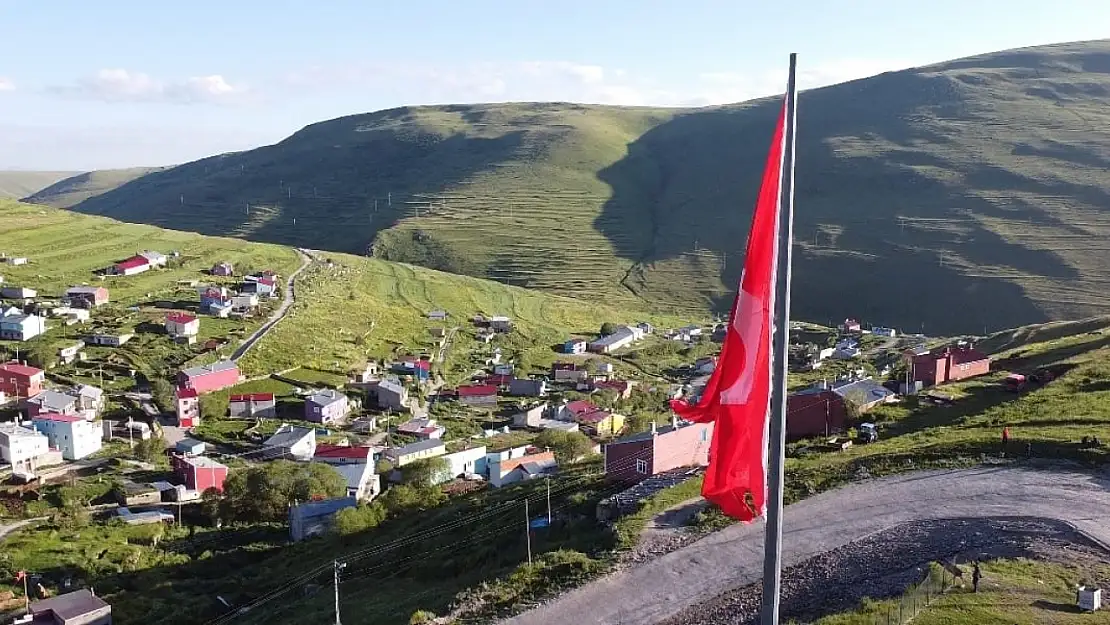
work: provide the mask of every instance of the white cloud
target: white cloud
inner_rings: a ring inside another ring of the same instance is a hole
[[[220,75],[192,77],[177,81],[159,81],[144,73],[117,68],[113,69],[102,69],[93,76],[82,79],[71,85],[49,87],[49,91],[66,96],[93,99],[111,102],[154,102],[184,104],[207,103],[240,103],[249,93],[245,87],[233,85]]]
[[[16,87],[14,82],[9,79],[0,76],[0,92],[7,91],[14,91]]]
[[[682,84],[660,85],[658,79],[615,68],[563,61],[532,61],[528,62],[496,62],[437,65],[417,63],[372,63],[342,67],[311,67],[292,72],[285,77],[285,86],[309,93],[332,89],[363,90],[399,103],[462,103],[486,101],[567,101],[607,104],[673,106],[699,106],[739,102],[783,92],[785,85],[785,69],[751,72],[706,72],[683,78]],[[836,59],[801,68],[798,77],[800,88],[815,88],[913,65],[907,61],[872,59]]]

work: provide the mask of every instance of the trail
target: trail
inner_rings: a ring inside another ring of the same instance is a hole
[[[231,361],[237,361],[244,355],[282,319],[295,301],[295,293],[294,284],[295,278],[313,261],[313,256],[305,250],[297,248],[298,253],[302,259],[302,264],[287,279],[282,303],[279,307],[262,326],[241,343],[231,356]]]

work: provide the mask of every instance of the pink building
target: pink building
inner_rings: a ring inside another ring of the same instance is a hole
[[[12,397],[25,399],[37,395],[42,392],[45,375],[41,369],[25,365],[14,361],[0,364],[0,393]]]
[[[176,454],[170,457],[172,470],[179,482],[191,490],[203,492],[209,488],[214,488],[221,492],[228,473],[228,467],[205,456],[184,456]]]
[[[240,375],[236,364],[231,361],[222,361],[212,364],[199,366],[180,371],[177,378],[178,386],[195,390],[199,394],[220,390],[238,384]]]
[[[664,427],[652,426],[651,430],[627,436],[605,445],[604,450],[606,474],[609,479],[628,482],[638,482],[650,476],[682,467],[708,465],[709,452],[713,431],[713,423],[680,424],[677,419],[672,419],[672,423]]]

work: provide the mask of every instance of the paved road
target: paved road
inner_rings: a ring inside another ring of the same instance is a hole
[[[248,337],[233,353],[230,359],[236,361],[249,351],[257,341],[264,337],[284,316],[295,300],[294,283],[295,279],[312,261],[313,257],[302,250],[296,249],[302,260],[302,265],[287,278],[283,300],[278,308],[262,326]]]
[[[1110,546],[1110,478],[1087,473],[995,467],[955,471],[930,471],[868,481],[824,493],[788,507],[784,517],[784,564],[788,566],[879,531],[912,520],[979,517],[1026,516],[1043,517],[1068,522],[1097,541]],[[607,576],[519,616],[501,622],[505,625],[547,625],[551,623],[573,623],[577,625],[654,624],[697,602],[705,601],[731,588],[754,582],[761,577],[763,524],[730,526],[689,546],[633,568]]]

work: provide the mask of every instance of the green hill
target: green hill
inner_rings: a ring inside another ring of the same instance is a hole
[[[74,176],[77,172],[36,171],[0,170],[0,198],[18,199],[35,193],[64,179]]]
[[[77,204],[75,210],[184,229],[378,256],[598,301],[641,300],[658,309],[725,310],[739,274],[743,244],[777,106],[777,98],[692,110],[607,107],[552,103],[400,108],[313,124],[276,145],[207,159],[149,174]],[[1107,254],[1110,145],[1110,40],[1012,50],[901,71],[805,92],[799,102],[794,316],[824,322],[847,316],[932,334],[983,333],[1017,325],[1100,314],[1110,302]]]
[[[102,170],[60,176],[46,184],[22,194],[10,196],[16,198],[23,198],[30,203],[47,205],[64,208],[70,208],[89,198],[108,192],[149,173],[158,171],[162,168],[138,167],[134,168]]]

